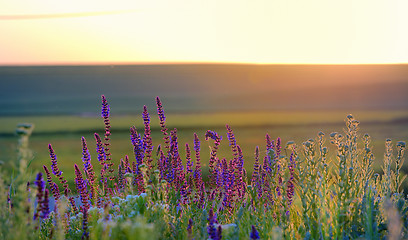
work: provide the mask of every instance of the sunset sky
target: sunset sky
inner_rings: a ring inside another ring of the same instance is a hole
[[[222,62],[237,63],[303,63],[310,64],[351,63],[408,63],[408,1],[404,0],[224,0],[150,0],[146,1],[130,0],[106,1],[76,0],[66,1],[44,0],[15,0],[0,2],[0,65],[83,64],[101,63],[105,64],[126,63]]]

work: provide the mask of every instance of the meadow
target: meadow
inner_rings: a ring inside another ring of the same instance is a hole
[[[0,67],[0,239],[394,239],[407,238],[408,220],[407,183],[404,179],[408,169],[403,163],[405,144],[408,140],[407,81],[408,65],[305,66],[301,65],[199,65]],[[101,111],[100,96],[104,92],[108,100],[103,98]],[[31,125],[22,123],[33,124],[33,131],[25,129]],[[163,96],[161,103],[155,96]]]
[[[168,114],[168,126],[172,129],[177,127],[180,144],[191,143],[194,132],[203,136],[208,129],[216,130],[221,136],[226,136],[225,124],[232,126],[243,150],[244,158],[248,159],[245,166],[250,169],[253,164],[253,155],[255,147],[263,145],[266,132],[274,137],[279,137],[285,142],[290,141],[303,142],[321,131],[327,133],[334,132],[341,132],[344,128],[344,117],[349,113],[340,110],[328,111],[317,110],[313,111],[293,111],[250,112],[192,113]],[[34,123],[34,130],[30,140],[30,148],[33,152],[33,160],[31,164],[33,171],[39,171],[49,160],[49,155],[47,145],[51,143],[61,149],[59,153],[61,170],[65,172],[71,184],[73,183],[72,163],[80,164],[82,158],[79,140],[83,137],[92,139],[95,132],[100,133],[103,129],[103,124],[95,113],[89,116],[74,116],[70,115],[56,116],[19,116],[1,117],[0,136],[0,151],[2,155],[0,159],[7,166],[15,166],[17,143],[18,136],[14,133],[18,123]],[[373,150],[376,157],[373,167],[377,173],[381,170],[384,148],[384,142],[386,138],[407,141],[408,131],[407,123],[408,111],[360,110],[352,113],[363,122],[360,133],[371,133]],[[141,124],[142,115],[121,115],[111,117],[112,127],[112,149],[113,161],[117,164],[125,155],[132,156],[133,152],[130,141],[129,132],[129,127],[134,125],[138,128],[144,127]],[[159,126],[158,118],[152,118],[151,131],[154,139],[160,139],[161,132]],[[222,142],[219,151],[222,156],[227,156],[230,150],[227,142]],[[203,167],[207,167],[210,151],[203,151]],[[95,142],[89,142],[90,149],[95,149]],[[159,141],[154,145],[163,143]],[[403,171],[408,170],[404,166]]]
[[[157,98],[158,121],[151,117],[156,110],[148,112],[145,107],[141,116],[111,117],[108,101],[102,96],[102,119],[97,123],[94,118],[59,116],[26,118],[36,125],[37,136],[33,135],[28,149],[23,139],[28,134],[24,124],[18,132],[20,137],[17,160],[14,164],[9,161],[2,164],[0,217],[2,238],[9,239],[299,239],[398,239],[407,237],[408,217],[408,204],[402,187],[405,177],[403,169],[405,141],[385,140],[383,157],[374,157],[373,146],[381,146],[367,134],[360,133],[360,122],[348,113],[341,127],[336,119],[341,112],[321,113],[317,112],[231,113],[196,115],[165,115],[161,101]],[[405,112],[397,111],[384,113],[367,111],[359,116],[370,124],[365,130],[382,129],[373,132],[379,135],[392,132],[406,137]],[[12,132],[5,129],[2,140],[10,147]],[[47,154],[28,150],[37,148],[39,144],[46,144]],[[134,126],[126,134],[123,125],[131,119]],[[14,117],[4,118],[4,126],[13,125]],[[311,137],[295,142],[305,134],[311,134]],[[375,164],[381,166],[379,173],[375,173]],[[68,122],[82,123],[69,127]],[[315,132],[316,127],[328,132]],[[36,168],[42,164],[44,168],[38,172]],[[228,117],[227,125],[220,125]],[[87,128],[98,133],[92,135]],[[127,135],[127,148],[123,142]]]

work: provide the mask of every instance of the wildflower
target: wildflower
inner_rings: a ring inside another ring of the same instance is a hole
[[[290,156],[289,170],[290,174],[290,178],[288,182],[287,183],[287,193],[288,207],[290,207],[293,201],[294,191],[294,170],[295,164],[293,151]]]
[[[192,235],[192,228],[193,222],[191,218],[190,218],[188,222],[187,231],[188,235],[188,239],[191,239]]]
[[[213,239],[220,240],[222,239],[222,228],[220,224],[217,229],[216,238]]]
[[[159,97],[156,97],[157,109],[158,114],[161,128],[161,132],[163,133],[164,137],[165,148],[167,149],[167,155],[170,149],[170,145],[169,147],[170,140],[165,123],[166,119],[162,105],[162,104]]]
[[[48,169],[44,164],[43,167],[43,168],[46,174],[47,181],[51,189],[52,189],[53,185],[53,181],[52,180],[51,175]]]
[[[143,147],[145,151],[146,162],[149,172],[152,168],[151,163],[153,159],[151,158],[153,148],[152,146],[152,142],[150,124],[150,119],[148,111],[146,106],[144,106],[144,110],[142,114],[143,116],[144,123],[145,129],[143,141]]]
[[[276,154],[278,158],[279,158],[281,151],[281,140],[279,136],[276,140],[276,146],[275,144]]]
[[[78,166],[75,163],[74,167],[75,169],[75,173],[76,177],[75,178],[76,186],[80,195],[83,206],[86,210],[88,210],[90,206],[89,207],[88,196],[88,192],[86,188],[85,183],[83,179],[82,174]]]
[[[98,159],[99,163],[103,166],[106,160],[106,156],[102,143],[100,136],[96,133],[94,135],[96,142],[96,150],[98,154]]]
[[[260,239],[260,238],[259,234],[254,225],[253,224],[251,228],[250,239],[254,240],[259,239]]]
[[[109,118],[110,112],[110,107],[107,102],[106,97],[104,95],[100,96],[102,97],[102,107],[101,116],[104,118]]]
[[[273,139],[272,141],[269,134],[266,134],[265,139],[266,137],[266,146],[267,152],[268,150],[273,148]]]
[[[132,144],[134,148],[134,151],[135,159],[137,163],[137,165],[143,164],[144,153],[142,140],[141,139],[140,134],[138,134],[136,129],[134,126],[130,128],[131,135],[130,136]]]
[[[229,142],[230,145],[233,153],[234,158],[234,162],[237,162],[238,160],[238,156],[237,145],[234,133],[230,126],[228,124],[226,125],[227,131],[227,135]]]
[[[259,172],[260,168],[259,161],[259,147],[257,146],[256,145],[255,154],[254,171],[253,171],[251,183],[252,186],[257,186],[259,181]]]
[[[188,178],[187,179],[188,186],[187,184],[189,194],[191,193],[193,186],[194,179],[193,176],[193,162],[191,159],[191,153],[189,145],[186,142],[186,169],[185,174]]]
[[[55,183],[53,183],[52,192],[56,202],[58,202],[58,201],[60,198],[60,194],[58,185]]]
[[[102,143],[100,136],[96,133],[94,135],[96,142],[96,151],[98,154],[98,161],[101,166],[100,174],[101,178],[100,181],[105,188],[107,188],[107,184],[105,174],[107,165],[106,162],[106,157],[105,150]]]
[[[212,240],[218,239],[217,236],[217,231],[215,225],[217,222],[216,217],[214,213],[212,207],[209,211],[208,219],[208,224],[207,231],[210,239],[214,239]]]
[[[49,146],[48,144],[50,154],[51,162],[51,167],[52,171],[55,176],[60,177],[61,173],[61,172],[58,167],[57,162],[57,157],[50,143]]]
[[[87,210],[84,206],[84,208],[82,208],[83,218],[83,227],[82,225],[83,232],[82,239],[89,239],[89,232],[87,231],[88,227],[88,208]]]
[[[113,166],[113,162],[111,161],[110,144],[110,134],[111,136],[110,127],[110,122],[109,118],[110,114],[110,107],[107,102],[106,98],[103,94],[102,97],[102,105],[101,116],[102,116],[104,120],[105,130],[105,135],[104,142],[106,158],[106,163],[108,166],[108,170],[111,176],[110,177],[111,182],[114,178],[113,173],[114,171]]]
[[[188,173],[192,173],[192,169],[193,163],[191,160],[191,153],[190,148],[188,144],[188,143],[185,144],[186,150],[186,174]]]
[[[35,220],[40,216],[39,213],[41,210],[42,205],[43,201],[45,184],[43,180],[43,177],[41,172],[40,171],[37,175],[36,179],[35,184],[37,187],[37,193],[36,197],[37,203],[37,210],[34,215],[33,219]]]
[[[55,211],[57,208],[57,204],[60,198],[60,195],[58,185],[52,181],[50,172],[49,172],[48,168],[44,165],[43,167],[47,177],[47,181],[53,195],[55,200]],[[27,188],[29,186],[28,184]]]
[[[122,191],[124,188],[124,184],[125,186],[124,181],[125,181],[124,174],[125,171],[123,159],[122,160],[121,158],[120,163],[118,166],[118,185],[119,191]]]
[[[50,212],[49,207],[49,190],[47,189],[45,189],[44,193],[44,197],[42,202],[41,203],[41,213],[40,218],[44,219],[48,218]]]
[[[205,140],[213,139],[214,141],[214,146],[211,150],[210,157],[209,165],[210,177],[211,185],[214,186],[215,184],[216,173],[215,169],[215,165],[217,158],[217,154],[218,148],[222,139],[222,137],[218,135],[219,134],[214,131],[208,130],[205,135]]]
[[[194,181],[196,188],[196,189],[200,189],[202,180],[201,169],[200,150],[200,141],[196,133],[194,133],[194,148],[196,159],[195,169],[194,174]]]

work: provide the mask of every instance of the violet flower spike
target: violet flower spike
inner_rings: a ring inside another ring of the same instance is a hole
[[[167,151],[166,154],[168,154],[170,149],[170,145],[169,147],[170,140],[165,123],[166,119],[161,101],[159,97],[156,97],[157,109],[157,111],[160,123],[161,129],[162,134],[163,132],[164,138],[163,136],[164,142],[164,146]]]
[[[196,133],[194,133],[194,148],[196,160],[194,175],[194,182],[197,190],[199,190],[201,187],[202,177],[201,172],[201,168],[200,149],[200,141]]]
[[[255,153],[254,172],[253,170],[252,178],[251,182],[252,186],[255,186],[257,184],[259,176],[259,171],[260,167],[259,162],[259,148],[260,147],[256,146]]]
[[[49,215],[50,212],[49,207],[49,190],[47,189],[45,189],[44,193],[44,197],[42,202],[41,203],[41,213],[40,218],[43,219],[47,219]]]
[[[136,161],[138,166],[144,163],[143,158],[144,160],[144,154],[143,143],[141,139],[140,134],[137,133],[137,130],[134,126],[130,128],[131,135],[130,136],[132,144],[134,148],[134,152],[135,158]]]
[[[113,173],[114,171],[113,166],[113,162],[111,161],[110,144],[110,134],[111,136],[110,127],[111,129],[109,117],[110,115],[110,107],[107,102],[106,98],[103,94],[102,97],[102,106],[101,115],[104,120],[105,130],[105,135],[104,142],[106,158],[106,164],[107,164],[109,168],[108,170],[110,174],[110,180],[113,181],[114,177]]]
[[[226,125],[227,131],[227,135],[229,142],[230,145],[233,153],[234,159],[235,164],[237,164],[238,159],[238,155],[236,139],[232,129],[231,128],[228,124]]]
[[[213,239],[220,240],[222,239],[222,228],[220,224],[217,229],[216,238]]]
[[[191,218],[190,218],[188,222],[187,231],[188,235],[188,239],[191,239],[192,233],[192,228],[193,222]]]
[[[94,135],[96,142],[96,150],[98,154],[98,159],[99,163],[103,166],[106,160],[106,156],[102,142],[100,137],[96,132]]]
[[[88,196],[88,192],[85,183],[83,179],[82,174],[78,166],[76,164],[74,165],[75,171],[75,176],[76,174],[75,180],[77,188],[79,192],[82,204],[85,209],[88,210],[90,206],[89,205]]]
[[[213,186],[215,186],[216,182],[215,181],[216,175],[216,171],[215,166],[217,159],[217,154],[218,148],[222,139],[222,137],[218,135],[219,134],[214,131],[208,130],[207,131],[205,135],[205,140],[213,139],[214,141],[214,146],[211,150],[209,163],[210,181],[210,187]]]
[[[106,98],[103,94],[101,97],[102,98],[102,102],[101,117],[105,118],[109,118],[110,114],[110,106],[107,102]]]
[[[276,146],[275,144],[276,151],[276,155],[278,158],[279,159],[281,151],[281,140],[279,136],[276,140]]]
[[[61,173],[61,172],[58,167],[57,162],[57,157],[53,149],[51,144],[48,145],[48,146],[50,154],[51,162],[51,167],[52,171],[55,176],[60,177]]]
[[[144,123],[145,129],[143,140],[143,148],[145,151],[146,162],[147,164],[148,170],[151,170],[152,168],[151,163],[152,165],[152,151],[153,151],[151,134],[150,123],[150,119],[148,111],[146,106],[144,106],[144,110],[142,114],[143,116]]]
[[[91,163],[91,157],[88,150],[86,140],[83,136],[81,139],[82,145],[82,155],[83,155],[82,159],[84,164],[84,168],[86,171],[88,175],[91,185],[93,185],[95,179],[95,175],[92,164]]]
[[[253,224],[251,228],[250,239],[254,240],[259,239],[260,239],[260,238],[259,234],[254,225]]]
[[[188,144],[188,143],[185,144],[186,152],[186,173],[192,173],[193,161],[192,163],[191,157],[191,153],[190,148]]]
[[[216,221],[216,217],[215,216],[212,207],[209,211],[208,219],[208,224],[207,231],[210,239],[217,239],[217,232],[215,226]]]
[[[294,159],[294,155],[292,151],[290,158],[290,166],[289,164],[290,177],[289,181],[287,183],[287,194],[288,204],[288,208],[290,207],[293,201],[294,193],[294,171],[295,163],[293,157]]]
[[[35,184],[37,187],[37,193],[36,197],[37,203],[37,210],[36,210],[34,215],[33,220],[36,220],[40,215],[40,213],[42,205],[44,193],[45,184],[43,180],[43,177],[41,172],[40,171],[37,175],[36,179]]]

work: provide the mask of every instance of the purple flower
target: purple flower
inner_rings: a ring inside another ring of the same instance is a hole
[[[51,176],[50,172],[46,166],[44,165],[43,167],[46,174],[48,184],[54,197],[56,202],[60,199],[60,195],[58,185],[53,182]]]
[[[234,162],[236,162],[238,161],[238,157],[237,146],[236,139],[232,129],[231,128],[228,124],[226,125],[227,131],[227,135],[229,142],[230,145],[233,153],[234,158]]]
[[[190,218],[188,222],[187,231],[188,235],[188,239],[191,239],[192,233],[192,228],[193,222],[191,218]]]
[[[269,135],[270,134],[266,134],[265,139],[266,137],[266,147],[267,151],[272,148],[272,144],[271,139]]]
[[[82,147],[82,155],[83,155],[82,159],[84,166],[84,168],[89,177],[92,185],[94,181],[94,172],[93,167],[91,163],[91,157],[88,150],[86,140],[83,136],[81,139]]]
[[[213,139],[214,141],[218,141],[222,140],[222,136],[219,136],[217,132],[209,130],[208,129],[205,135],[205,139],[206,141],[210,139]]]
[[[214,131],[208,130],[205,135],[205,140],[213,139],[214,141],[214,146],[211,150],[209,163],[209,167],[210,177],[209,175],[210,181],[210,187],[213,186],[215,186],[216,182],[216,171],[215,166],[217,159],[217,154],[218,148],[222,139],[222,137],[218,135],[219,134]]]
[[[255,154],[254,170],[253,172],[251,181],[251,185],[255,187],[256,186],[259,184],[259,172],[260,168],[259,161],[259,147],[257,146],[256,145]]]
[[[35,212],[33,219],[35,220],[40,216],[39,213],[42,209],[42,205],[43,201],[45,184],[43,180],[43,177],[41,172],[40,171],[37,175],[36,179],[35,184],[37,187],[37,193],[36,197],[37,203],[37,209]]]
[[[197,190],[198,188],[198,191],[201,187],[202,177],[201,173],[201,169],[200,150],[200,141],[196,133],[194,133],[194,148],[196,159],[195,169],[194,174],[194,182]]]
[[[157,111],[159,118],[161,129],[162,134],[163,132],[164,138],[164,143],[165,143],[164,147],[166,148],[168,154],[170,147],[170,145],[169,147],[170,140],[165,123],[166,119],[161,101],[159,97],[156,97],[157,109]]]
[[[48,145],[50,154],[51,162],[51,167],[53,174],[57,176],[58,178],[61,174],[61,172],[58,167],[57,162],[57,157],[53,149],[51,144]]]
[[[253,224],[251,228],[250,239],[254,240],[259,239],[260,239],[260,238],[259,234],[254,225]]]
[[[102,100],[102,104],[101,115],[103,118],[109,118],[110,112],[110,104],[109,106],[105,96],[103,95],[101,96]]]
[[[111,136],[110,127],[111,129],[109,117],[111,115],[109,114],[110,108],[104,95],[102,95],[102,112],[101,116],[104,118],[105,132],[104,144],[105,148],[104,150],[106,155],[106,160],[105,162],[108,166],[108,170],[110,174],[110,180],[113,181],[114,177],[113,173],[114,171],[113,166],[113,162],[111,161],[110,144],[110,134]]]
[[[41,205],[41,213],[40,218],[44,219],[48,218],[50,212],[49,207],[49,193],[48,189],[45,189],[44,193],[44,197],[42,202]]]
[[[143,141],[143,148],[145,151],[146,163],[149,171],[150,170],[152,169],[151,163],[153,159],[151,157],[153,148],[152,146],[152,142],[150,124],[150,119],[148,111],[146,106],[144,106],[144,110],[142,114],[143,116],[144,123],[145,129]]]
[[[83,205],[83,207],[87,210],[89,209],[88,192],[85,183],[83,179],[82,174],[78,166],[75,163],[74,167],[75,169],[75,173],[76,177],[75,178],[76,186],[80,195],[81,201]]]
[[[125,182],[126,180],[124,176],[125,174],[125,165],[123,159],[122,160],[121,158],[120,163],[118,166],[118,185],[119,191],[120,193],[123,189],[124,191],[124,187],[126,183]]]
[[[276,141],[276,147],[275,145],[276,150],[276,154],[278,158],[278,160],[281,152],[281,140],[279,136]]]
[[[58,185],[55,183],[53,183],[52,192],[56,202],[60,199],[60,193]]]
[[[106,156],[102,142],[100,136],[96,133],[93,135],[95,136],[96,144],[96,150],[98,154],[98,159],[99,163],[103,166],[105,164]]]
[[[84,208],[82,208],[83,218],[83,227],[82,225],[83,232],[82,239],[89,239],[89,232],[87,230],[88,226],[87,228],[88,222],[88,209]]]
[[[158,151],[159,149],[160,158],[158,160],[158,164],[157,162],[158,168],[160,171],[160,181],[164,179],[165,179],[166,172],[165,174],[166,168],[166,157],[161,149],[160,145],[159,144]]]
[[[130,136],[132,144],[134,148],[134,152],[135,158],[136,161],[138,166],[143,163],[144,154],[143,145],[142,141],[140,137],[140,134],[138,134],[136,129],[134,126],[130,128],[131,135]]]
[[[213,239],[215,240],[221,240],[222,238],[222,228],[220,224],[217,229],[216,238]]]
[[[288,207],[290,207],[293,201],[294,191],[294,170],[295,164],[294,155],[292,151],[290,158],[289,170],[290,174],[290,178],[288,182],[287,183],[287,193]]]
[[[214,239],[212,240],[218,239],[217,236],[217,231],[215,225],[217,222],[216,217],[214,213],[212,207],[209,211],[208,219],[208,224],[207,231],[210,239]]]
[[[190,148],[188,144],[188,143],[185,144],[186,150],[186,173],[192,173],[193,161],[192,163],[191,157],[191,153]]]

